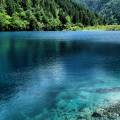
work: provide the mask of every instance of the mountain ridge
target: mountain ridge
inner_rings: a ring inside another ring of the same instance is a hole
[[[93,11],[98,13],[101,17],[103,17],[104,20],[106,24],[110,24],[108,25],[115,24],[120,24],[120,11],[119,13],[120,9],[120,0],[75,0],[75,2],[85,5],[87,8]]]

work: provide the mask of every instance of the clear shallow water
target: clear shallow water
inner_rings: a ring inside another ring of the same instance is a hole
[[[95,110],[99,106],[107,106],[108,104],[120,101],[120,36],[120,32],[105,32],[99,31],[101,32],[38,32],[4,33],[0,33],[0,120],[66,120],[70,120],[83,119],[80,117],[89,115],[90,112]]]

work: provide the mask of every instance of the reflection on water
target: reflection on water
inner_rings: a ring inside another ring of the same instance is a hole
[[[11,36],[11,37],[4,33],[4,36],[1,32],[2,37],[0,41],[0,120],[64,120],[69,119],[75,120],[83,115],[83,110],[89,113],[88,109],[92,110],[99,105],[103,105],[111,102],[120,101],[120,95],[117,93],[120,92],[120,80],[119,82],[120,74],[120,44],[116,43],[103,42],[91,41],[88,40],[84,41],[80,39],[74,40],[69,40],[65,38],[61,40],[55,40],[57,39],[49,40],[45,39],[38,40],[33,37],[24,40],[22,36],[13,37],[16,35]],[[80,37],[78,33],[79,39]]]

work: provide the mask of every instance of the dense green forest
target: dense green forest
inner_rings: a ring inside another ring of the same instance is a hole
[[[79,3],[82,4],[83,4],[88,8],[93,11],[97,13],[104,19],[105,23],[109,25],[114,24],[120,24],[120,0],[74,0],[74,1]]]
[[[85,8],[85,7],[79,4],[79,5],[75,3],[71,0],[0,0],[0,31],[11,30],[55,30],[61,30],[65,29],[70,26],[77,26],[81,27],[86,26],[91,26],[95,25],[103,23],[102,22],[102,21],[98,15]]]

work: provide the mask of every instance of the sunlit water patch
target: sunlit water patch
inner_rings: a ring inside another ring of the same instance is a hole
[[[36,32],[30,33],[25,32],[21,33],[0,33],[1,36],[0,41],[0,120],[70,120],[89,119],[91,114],[95,110],[100,106],[107,106],[110,104],[116,103],[120,101],[120,47],[119,40],[120,42],[119,32],[66,32],[68,33],[58,32],[43,33]]]

